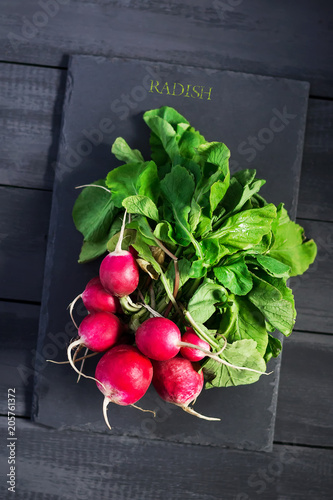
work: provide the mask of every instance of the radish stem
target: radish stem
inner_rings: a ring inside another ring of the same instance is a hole
[[[120,234],[118,239],[117,244],[113,253],[114,255],[118,255],[122,254],[123,251],[121,247],[122,247],[122,243],[124,235],[124,233],[126,222],[127,215],[127,211],[125,208]]]

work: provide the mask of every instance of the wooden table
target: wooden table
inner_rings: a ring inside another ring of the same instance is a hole
[[[0,249],[1,263],[0,297],[1,319],[0,390],[1,468],[3,472],[0,498],[11,498],[4,480],[8,470],[6,442],[7,432],[7,396],[9,388],[16,388],[17,464],[16,499],[110,499],[115,500],[196,499],[200,500],[227,499],[243,500],[254,499],[330,499],[333,473],[332,391],[333,315],[332,301],[333,203],[333,57],[333,9],[329,0],[305,0],[301,2],[252,0],[181,1],[171,0],[95,0],[2,0],[0,22]],[[293,78],[310,82],[311,88],[297,217],[307,233],[317,241],[319,253],[317,261],[305,276],[293,280],[298,316],[294,334],[284,344],[274,450],[268,454],[92,434],[52,430],[30,423],[33,371],[55,162],[58,143],[68,55],[76,53],[110,56],[118,55]]]

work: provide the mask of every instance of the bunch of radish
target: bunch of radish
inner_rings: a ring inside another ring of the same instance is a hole
[[[131,336],[125,336],[129,329],[120,300],[125,297],[133,305],[130,295],[137,290],[140,272],[135,256],[135,251],[122,250],[126,215],[126,211],[116,248],[102,260],[98,276],[89,281],[85,289],[70,305],[70,312],[73,322],[77,326],[73,317],[73,309],[77,300],[81,298],[88,312],[78,328],[78,338],[71,342],[67,350],[68,359],[72,367],[79,375],[96,381],[98,389],[104,394],[103,413],[106,424],[111,429],[107,415],[107,407],[110,402],[123,406],[131,405],[140,409],[135,405],[144,395],[152,383],[160,397],[164,400],[179,406],[185,411],[205,420],[221,420],[201,415],[188,406],[194,402],[203,389],[204,377],[199,361],[210,355],[210,345],[199,337],[191,327],[187,327],[183,336],[175,322],[162,316],[150,307],[146,306],[153,316],[144,321]],[[98,353],[104,353],[97,364],[94,377],[87,375],[82,371],[88,350]],[[77,354],[82,347],[86,348],[80,371],[75,365]],[[73,348],[76,352],[72,358]]]

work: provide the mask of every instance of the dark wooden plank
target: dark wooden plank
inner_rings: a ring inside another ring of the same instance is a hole
[[[32,499],[63,500],[70,498],[84,499],[115,500],[185,500],[252,500],[256,499],[269,500],[330,500],[332,496],[332,482],[333,454],[331,450],[275,445],[272,453],[247,452],[206,446],[183,445],[158,441],[150,441],[133,438],[87,433],[54,431],[18,419],[17,426],[17,455],[16,498],[20,500]],[[2,445],[0,452],[0,458],[3,472],[8,470],[7,457],[8,449]],[[7,424],[6,418],[0,418],[0,431],[6,436]],[[4,498],[12,499],[12,492]]]
[[[263,174],[268,181],[263,193],[275,202],[285,201],[287,207],[295,217],[302,149],[302,132],[305,128],[308,85],[301,82],[230,72],[211,71],[166,64],[149,64],[145,61],[103,60],[87,56],[74,57],[69,72],[61,144],[53,198],[51,225],[52,238],[48,250],[39,345],[39,352],[43,353],[50,343],[49,332],[61,332],[68,321],[67,305],[83,288],[89,274],[96,273],[98,263],[82,266],[75,264],[82,238],[74,231],[71,216],[72,206],[77,195],[74,187],[105,176],[110,164],[110,147],[117,136],[123,136],[133,148],[139,147],[144,157],[148,157],[148,129],[142,126],[141,117],[143,111],[163,105],[176,106],[208,140],[223,140],[233,152],[232,168],[248,165],[239,147],[239,140],[266,131],[270,138],[258,154],[254,151],[259,178]],[[225,425],[213,424],[208,427],[203,421],[174,413],[157,425],[145,416],[119,407],[112,410],[112,420],[119,434],[146,435],[146,425],[153,425],[155,437],[178,441],[187,428],[187,442],[214,443],[256,449],[269,449],[272,445],[279,361],[276,362],[274,376],[261,378],[259,382],[250,386],[221,390],[220,402],[213,391],[205,391],[197,402],[198,410],[210,415],[219,415],[223,399]],[[34,416],[41,423],[56,426],[88,426],[102,431],[106,429],[101,417],[99,406],[100,395],[96,391],[95,384],[83,383],[77,386],[71,370],[53,365],[38,370]],[[200,84],[213,89],[210,101],[148,92],[150,78],[158,78],[162,81],[177,82],[183,85]],[[158,398],[153,390],[148,392],[142,403],[147,408],[158,408]],[[112,125],[108,133],[100,127],[107,117],[106,102],[112,108]],[[132,106],[119,105],[117,98],[128,94]],[[53,398],[60,399],[55,412],[53,408]],[[220,119],[215,110],[220,110],[224,118]],[[268,129],[270,122],[275,133]],[[77,412],[80,407],[86,411]]]
[[[281,370],[275,434],[274,439],[281,442],[319,446],[333,446],[333,409],[332,405],[333,395],[333,366],[332,362],[333,350],[333,337],[329,335],[311,334],[300,332],[294,332],[292,336],[284,342]]]
[[[51,193],[46,191],[6,187],[0,187],[0,235],[1,239],[0,254],[1,267],[0,290],[0,299],[12,299],[30,301],[41,301],[41,296],[49,218],[51,199]]]
[[[332,194],[333,178],[332,160],[333,156],[333,102],[314,99],[310,99],[308,112],[303,159],[299,199],[297,213],[298,217],[328,221],[333,221],[333,198]]]
[[[0,42],[2,49],[2,58],[8,61],[15,61],[56,66],[67,65],[63,55],[78,53],[94,55],[138,57],[167,62],[280,76],[310,81],[314,95],[333,96],[333,62],[330,47],[333,43],[331,2],[327,0],[303,0],[301,8],[298,3],[282,0],[278,2],[230,0],[211,0],[207,2],[187,0],[144,1],[132,0],[107,2],[103,0],[88,2],[84,0],[57,0],[50,2],[43,0],[39,3],[16,0],[2,0],[2,13],[0,29]]]
[[[333,241],[333,224],[330,222],[323,222],[304,220],[297,220],[304,227],[306,236],[315,240],[318,247],[318,254],[314,263],[303,276],[292,278],[290,281],[290,285],[294,292],[296,304],[296,308],[298,312],[295,328],[302,331],[312,332],[333,333],[332,289],[333,272],[332,267]]]
[[[31,404],[34,369],[34,360],[36,353],[37,338],[40,306],[36,305],[11,302],[4,301],[0,301],[0,341],[1,345],[0,356],[0,413],[6,414],[8,410],[7,405],[7,396],[9,388],[15,388],[16,396],[16,415],[29,417],[31,410]]]
[[[53,163],[56,159],[57,149],[60,127],[65,71],[53,69],[2,63],[0,67],[0,105],[1,109],[0,124],[0,184],[18,186],[48,189],[52,189],[54,173]]]

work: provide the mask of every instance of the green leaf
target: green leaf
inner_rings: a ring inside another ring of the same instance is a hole
[[[107,238],[104,239],[97,242],[84,241],[80,253],[78,263],[86,263],[91,261],[97,258],[105,253],[107,249]]]
[[[167,121],[162,118],[158,116],[152,116],[146,113],[144,117],[145,122],[159,140],[154,144],[158,147],[160,142],[164,150],[167,154],[172,161],[176,155],[179,155],[179,150],[176,138],[176,132],[172,126]]]
[[[137,196],[132,196],[128,197],[123,200],[122,205],[126,208],[128,213],[134,214],[138,214],[143,215],[157,222],[159,221],[159,217],[158,210],[154,202],[146,196],[135,195]]]
[[[214,273],[219,282],[233,293],[237,295],[246,295],[252,288],[252,278],[250,273],[245,263],[244,256],[239,259],[231,264],[213,268]]]
[[[233,250],[244,250],[249,249],[260,242],[263,236],[270,232],[272,223],[276,216],[276,207],[272,204],[267,205],[267,206],[260,208],[246,210],[229,217],[221,227],[207,236],[207,239],[214,238],[219,238],[221,244]]]
[[[156,226],[153,233],[156,238],[167,244],[172,246],[173,248],[176,244],[174,237],[174,232],[172,227],[170,223],[166,221],[163,221],[156,225]]]
[[[136,235],[135,242],[132,243],[132,245],[138,252],[140,257],[145,260],[151,264],[154,270],[159,274],[161,273],[161,268],[160,266],[153,256],[149,245],[147,244],[139,231],[137,231]]]
[[[279,356],[281,352],[282,348],[282,344],[280,340],[276,338],[269,334],[268,337],[268,343],[266,351],[264,358],[266,362],[266,363],[273,357],[275,358]]]
[[[238,172],[233,175],[230,180],[230,185],[223,200],[222,205],[227,213],[233,214],[242,209],[244,205],[253,195],[259,191],[261,187],[267,181],[263,180],[255,179],[256,170],[246,169]]]
[[[232,368],[224,365],[210,358],[204,365],[204,370],[210,378],[213,375],[213,379],[206,383],[206,388],[221,387],[229,387],[254,383],[260,378],[260,374],[254,372]],[[252,340],[246,339],[237,341],[232,344],[228,344],[220,357],[229,363],[241,367],[245,367],[263,372],[266,370],[266,365],[262,357],[259,353],[256,347],[256,342]]]
[[[296,313],[293,301],[291,303],[291,297],[288,293],[288,299],[284,298],[278,287],[260,278],[256,275],[252,273],[253,279],[253,288],[248,295],[249,300],[260,310],[270,324],[277,328],[282,333],[287,336],[291,334],[295,321]],[[279,285],[284,284],[285,289],[287,289],[282,277],[281,279],[275,278]]]
[[[197,131],[193,127],[189,127],[183,134],[180,139],[178,145],[180,154],[186,158],[192,159],[196,154],[197,149],[201,144],[206,143],[205,138]]]
[[[258,265],[268,273],[272,276],[277,277],[282,277],[287,278],[289,277],[290,267],[274,258],[267,255],[263,255],[257,254],[259,255],[248,256],[246,260],[250,264]]]
[[[161,182],[161,190],[172,211],[175,228],[175,237],[178,243],[184,246],[194,242],[194,238],[191,232],[190,225],[188,221],[192,198],[194,190],[194,181],[192,176],[185,168],[175,164],[169,174],[167,174]]]
[[[141,152],[138,150],[132,150],[125,140],[121,137],[118,137],[114,142],[111,149],[112,153],[116,156],[116,158],[126,163],[144,162]]]
[[[205,143],[198,148],[198,158],[202,165],[202,176],[196,187],[194,197],[199,205],[209,211],[204,215],[211,216],[212,211],[222,199],[229,185],[230,174],[229,171],[229,164],[230,150],[222,143],[211,142],[213,143]]]
[[[130,196],[139,195],[146,196],[156,203],[159,195],[159,182],[156,164],[152,161],[148,162],[130,163],[118,167],[107,174],[106,184],[112,190],[112,199],[115,205],[120,208],[124,199]]]
[[[224,313],[221,320],[219,331],[225,335],[229,342],[233,342],[244,339],[250,339],[256,342],[258,352],[263,356],[266,350],[268,339],[268,335],[265,326],[265,322],[263,314],[245,297],[236,296],[229,299]]]
[[[76,200],[74,205],[72,214],[75,226],[83,234],[85,241],[97,243],[104,240],[108,235],[112,221],[119,211],[115,206],[110,194],[104,189],[90,186],[83,189]],[[105,180],[98,180],[92,184],[105,187]]]
[[[317,253],[317,248],[316,243],[312,240],[306,240],[304,234],[304,230],[301,226],[290,220],[287,211],[280,205],[278,214],[279,218],[278,224],[276,228],[274,228],[274,242],[269,252],[270,256],[282,262],[286,265],[290,267],[290,276],[302,275],[314,261]]]
[[[219,180],[212,184],[210,191],[210,203],[211,213],[213,213],[223,198],[228,188],[228,182],[227,182]]]
[[[203,323],[209,319],[215,311],[215,304],[220,303],[224,303],[227,298],[227,293],[224,287],[208,279],[203,282],[196,291],[190,300],[187,307],[188,311],[196,322]]]
[[[190,278],[190,274],[191,264],[187,259],[183,258],[179,260],[178,261],[179,283],[179,289],[181,289],[184,285]],[[165,274],[166,279],[169,281],[169,285],[172,290],[174,285],[175,279],[175,270],[174,263],[171,261]]]

